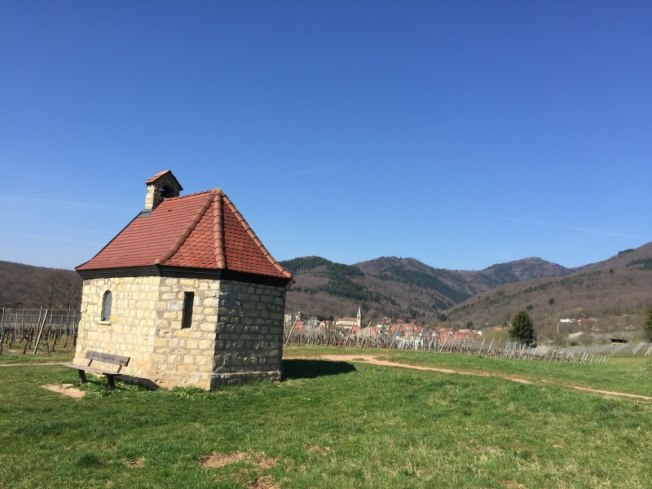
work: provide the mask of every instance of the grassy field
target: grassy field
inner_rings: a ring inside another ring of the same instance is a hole
[[[652,396],[652,357],[610,357],[607,363],[599,365],[574,365],[566,363],[554,363],[543,361],[529,361],[467,355],[397,350],[381,350],[377,349],[364,352],[383,359],[416,365],[519,376],[533,381],[548,380],[561,384],[565,383],[600,389],[621,391],[648,396]],[[360,354],[361,350],[353,348],[297,348],[286,349],[286,355],[317,357],[321,355],[343,354],[352,355]]]
[[[86,397],[78,401],[40,388],[44,384],[76,382],[76,372],[59,366],[24,365],[0,369],[0,488],[114,487],[317,488],[397,487],[449,488],[470,487],[507,488],[650,488],[652,441],[652,403],[575,392],[551,383],[520,384],[497,378],[465,376],[374,366],[356,362],[330,362],[314,358],[286,360],[287,381],[279,384],[259,383],[207,393],[187,389],[153,392],[122,384],[110,394],[99,384],[88,384]],[[388,352],[391,360],[424,365],[506,373],[595,387],[645,394],[650,392],[651,360],[626,360],[597,367],[404,352]],[[287,356],[311,356],[343,350],[287,349]],[[365,354],[387,354],[376,350]]]

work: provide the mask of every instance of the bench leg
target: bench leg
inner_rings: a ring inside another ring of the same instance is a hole
[[[87,382],[86,375],[84,370],[78,369],[78,372],[80,380],[80,384],[83,384]]]
[[[107,390],[114,390],[115,388],[114,375],[106,374],[107,380],[108,381]]]

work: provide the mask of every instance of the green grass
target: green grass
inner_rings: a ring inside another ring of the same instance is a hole
[[[405,361],[416,364],[446,366],[450,368],[467,368],[471,370],[480,370],[524,376],[533,380],[549,380],[600,389],[617,391],[652,396],[652,357],[630,357],[610,358],[606,364],[596,365],[589,365],[503,359],[486,357],[480,358],[463,355],[455,355],[439,354],[434,358],[425,351],[418,354],[401,353],[394,358],[398,361]]]
[[[567,383],[586,387],[652,396],[652,357],[610,357],[607,363],[599,365],[593,365],[507,359],[456,354],[394,350],[342,348],[307,348],[291,347],[285,349],[285,355],[312,356],[342,354],[376,355],[380,358],[415,365],[485,372],[526,377],[532,380],[549,380],[559,383]]]
[[[549,384],[522,385],[500,379],[462,376],[315,359],[286,361],[287,380],[281,384],[259,383],[207,393],[191,389],[152,392],[118,383],[119,389],[107,394],[100,384],[90,384],[86,398],[77,401],[41,389],[41,384],[75,382],[77,373],[60,366],[0,367],[0,487],[194,487],[234,488],[265,487],[260,481],[273,481],[277,487],[294,488],[458,488],[463,487],[516,488],[649,487],[652,420],[652,404],[568,391]],[[203,468],[202,459],[212,453],[248,452],[252,456],[220,468]],[[591,382],[580,366],[569,366],[565,376],[576,383]],[[472,370],[485,369],[492,359],[457,358]],[[417,353],[397,352],[397,359],[417,363],[434,361]],[[275,464],[260,465],[255,462],[264,455],[275,460]],[[623,363],[622,369],[637,367]]]
[[[74,356],[74,352],[68,351],[64,352],[56,352],[49,355],[41,353],[34,355],[30,353],[24,355],[22,354],[13,352],[0,356],[0,366],[6,364],[25,364],[34,363],[57,362],[70,362]]]
[[[33,355],[33,346],[27,350],[25,354],[22,353],[25,345],[20,342],[16,342],[13,349],[9,349],[5,343],[0,360],[0,366],[8,364],[38,363],[51,362],[70,362],[74,356],[74,347],[70,342],[65,348],[59,343],[53,353],[49,353],[45,345],[41,344],[37,351],[36,355]]]

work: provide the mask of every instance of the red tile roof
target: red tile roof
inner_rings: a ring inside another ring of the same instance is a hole
[[[77,271],[103,270],[158,265],[188,269],[224,270],[291,280],[293,275],[284,269],[269,253],[228,197],[220,189],[166,199],[150,213],[141,213],[134,219],[92,259],[76,268]]]

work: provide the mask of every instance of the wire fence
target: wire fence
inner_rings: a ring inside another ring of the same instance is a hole
[[[58,348],[63,349],[72,348],[76,345],[77,329],[80,318],[80,311],[71,309],[65,309],[51,310],[42,308],[36,309],[22,309],[0,308],[0,355],[8,353],[36,354],[39,348],[50,354]]]
[[[566,348],[570,351],[588,351],[592,353],[599,353],[611,355],[630,356],[652,356],[652,342],[640,341],[632,341],[634,342],[623,343],[575,346]]]
[[[296,331],[296,321],[291,325],[285,326],[284,345],[307,346],[327,346],[411,350],[466,354],[470,355],[516,359],[587,364],[601,364],[607,362],[613,351],[608,350],[594,351],[552,346],[542,346],[532,347],[513,341],[483,338],[475,335],[464,335],[451,331],[444,334],[423,327],[417,334],[405,335],[400,331],[390,332],[376,332],[372,334],[369,328],[355,332],[351,329],[336,328],[332,326],[307,328]],[[642,346],[636,352],[645,351],[652,354],[652,345],[648,344],[648,350],[644,350]]]
[[[402,331],[379,331],[369,327],[358,331],[332,326],[310,326],[297,330],[295,321],[285,327],[283,344],[301,346],[327,346],[411,350],[467,354],[516,359],[587,364],[603,364],[613,355],[652,356],[652,343],[644,341],[611,345],[592,345],[568,347],[547,346],[541,345],[534,348],[512,341],[484,338],[474,335],[464,335],[451,331],[444,333],[425,328],[406,334]],[[72,309],[22,309],[0,308],[0,355],[8,353],[36,354],[39,349],[50,354],[57,349],[71,349],[75,347],[80,316],[80,311]]]

